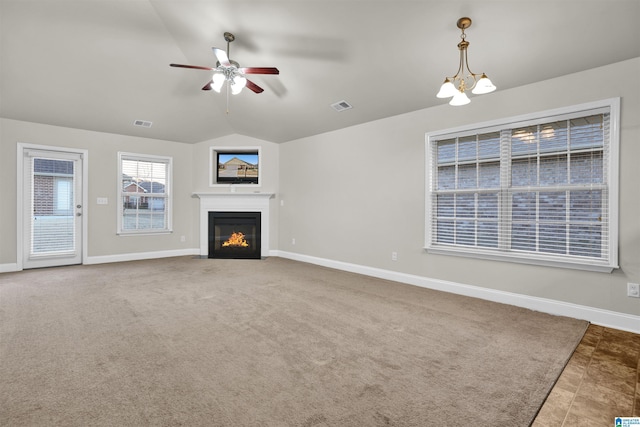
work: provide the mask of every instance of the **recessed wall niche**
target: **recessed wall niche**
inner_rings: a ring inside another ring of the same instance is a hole
[[[210,147],[209,162],[209,173],[210,171],[209,184],[210,187],[228,187],[233,186],[260,187],[263,178],[262,173],[262,159],[260,147],[238,146],[229,146],[227,147]]]

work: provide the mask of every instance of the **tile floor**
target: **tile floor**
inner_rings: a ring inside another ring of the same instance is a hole
[[[640,417],[640,335],[594,325],[590,325],[586,333],[568,363],[532,425],[534,427],[571,427],[576,426],[601,427],[613,427],[615,417]]]

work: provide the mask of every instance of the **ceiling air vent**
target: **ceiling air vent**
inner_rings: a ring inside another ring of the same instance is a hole
[[[343,100],[330,105],[335,110],[339,112],[349,109],[353,108],[349,103]]]
[[[148,121],[140,120],[135,120],[134,122],[134,126],[139,126],[143,127],[148,128],[152,126],[152,122]]]

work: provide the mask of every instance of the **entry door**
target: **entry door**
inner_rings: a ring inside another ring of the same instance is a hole
[[[23,225],[23,269],[32,268],[78,264],[82,263],[82,224],[83,220],[82,181],[82,154],[70,152],[24,149],[23,163],[23,194],[24,212]]]

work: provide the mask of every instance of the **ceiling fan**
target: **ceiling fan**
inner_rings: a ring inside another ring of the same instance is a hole
[[[169,66],[214,71],[212,78],[206,85],[202,87],[202,90],[213,90],[219,93],[226,82],[227,90],[234,94],[240,93],[245,86],[252,91],[259,94],[265,90],[244,76],[247,74],[279,74],[279,70],[274,67],[240,67],[238,62],[229,59],[229,43],[235,40],[235,36],[229,32],[225,32],[224,37],[227,42],[227,51],[214,47],[212,49],[217,59],[216,67],[209,67],[192,65],[172,64]]]

